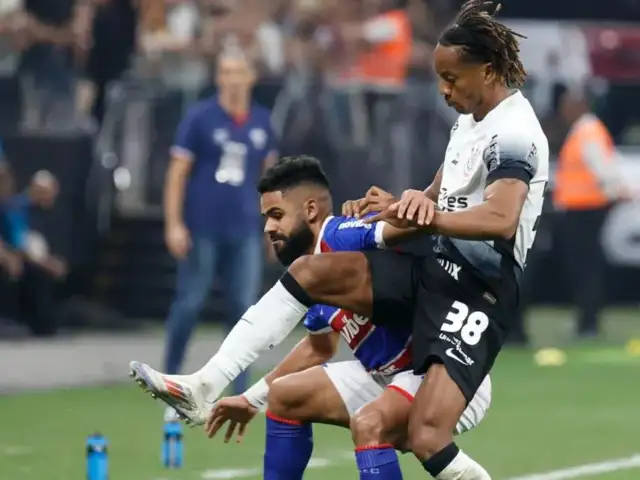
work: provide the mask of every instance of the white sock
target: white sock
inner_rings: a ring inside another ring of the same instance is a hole
[[[491,478],[484,468],[468,456],[460,450],[453,460],[441,473],[436,476],[436,480],[491,480]]]
[[[227,336],[217,353],[208,361],[206,365],[195,374],[207,388],[209,399],[217,398],[231,381],[250,366],[261,354],[284,340],[306,314],[308,308],[297,300],[279,281],[254,305],[246,311]]]

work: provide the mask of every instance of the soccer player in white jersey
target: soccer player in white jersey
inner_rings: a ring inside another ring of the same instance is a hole
[[[194,415],[206,407],[206,399],[216,399],[228,383],[260,355],[287,336],[312,305],[320,303],[340,307],[370,318],[374,324],[401,324],[412,318],[413,364],[415,374],[427,373],[412,405],[409,429],[409,445],[428,473],[440,480],[486,480],[491,478],[483,467],[459,449],[452,438],[453,428],[499,354],[518,306],[519,280],[526,263],[526,255],[533,242],[548,170],[548,143],[530,104],[517,89],[524,82],[525,72],[518,56],[518,35],[492,18],[497,6],[489,2],[467,2],[453,24],[443,32],[433,56],[442,95],[462,115],[454,127],[442,169],[426,192],[406,191],[399,201],[385,196],[365,199],[361,207],[382,211],[378,217],[364,221],[386,221],[390,228],[405,230],[407,235],[434,234],[440,239],[433,255],[420,257],[388,250],[360,252],[337,252],[303,256],[293,262],[277,284],[243,315],[213,358],[198,372],[191,375],[170,377],[151,371],[153,388],[163,389],[158,379],[174,381],[185,393],[185,411],[190,408]]]

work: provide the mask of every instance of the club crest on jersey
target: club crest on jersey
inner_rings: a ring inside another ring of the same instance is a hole
[[[216,128],[218,129],[215,129],[212,135],[214,141],[217,145],[221,145],[223,144],[228,140],[229,136],[228,132],[224,129],[220,128]]]
[[[478,160],[482,155],[482,146],[478,143],[472,147],[470,154],[466,163],[464,169],[463,173],[465,178],[471,177],[475,171],[475,168],[478,162]]]
[[[250,139],[255,149],[260,150],[264,148],[267,140],[267,135],[264,129],[260,128],[253,128],[249,133]]]

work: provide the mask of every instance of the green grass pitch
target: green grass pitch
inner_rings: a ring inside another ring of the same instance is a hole
[[[459,444],[490,471],[494,480],[500,480],[625,457],[640,453],[640,359],[625,351],[623,343],[640,330],[640,316],[632,311],[608,315],[607,340],[596,343],[567,346],[568,362],[560,367],[540,367],[534,364],[532,352],[507,350],[502,353],[494,370],[493,406],[483,424],[459,439]],[[245,443],[224,445],[220,439],[207,440],[200,429],[187,430],[185,437],[185,466],[182,470],[168,471],[161,466],[162,408],[131,383],[112,387],[78,389],[0,396],[0,478],[10,480],[76,480],[84,478],[84,439],[95,430],[101,431],[110,441],[111,480],[201,480],[221,478],[259,479],[264,442],[264,417],[258,417],[250,427]],[[309,480],[358,478],[348,432],[334,427],[315,426],[315,464],[304,477]],[[554,311],[538,311],[534,317],[536,344],[560,343],[567,330],[567,316]],[[619,480],[640,478],[640,467],[589,476],[594,479]],[[428,478],[415,459],[406,454],[402,460],[406,479]],[[559,478],[587,478],[580,475]]]

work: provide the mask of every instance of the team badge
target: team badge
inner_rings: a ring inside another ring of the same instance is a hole
[[[264,129],[258,128],[253,128],[249,133],[249,137],[255,149],[260,150],[264,148],[266,144],[267,135]]]

